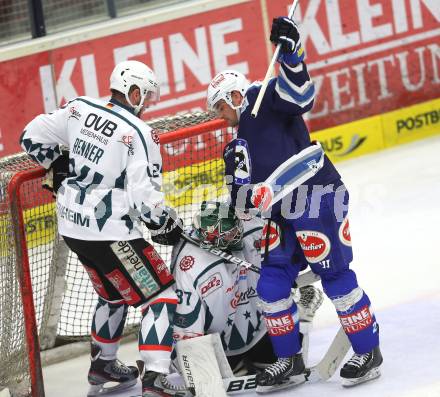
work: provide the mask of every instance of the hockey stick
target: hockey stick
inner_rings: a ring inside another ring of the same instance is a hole
[[[310,373],[305,375],[305,380],[309,382],[326,381],[332,377],[341,363],[351,346],[351,345],[342,327],[340,327],[329,348],[321,360],[315,365],[309,368]],[[248,391],[252,391],[257,387],[255,375],[246,375],[248,376],[235,377],[223,379],[223,385],[227,393],[230,394],[243,393]]]
[[[226,252],[214,247],[209,248],[203,248],[203,249],[227,261],[246,268],[259,274],[261,270],[260,268],[246,261]],[[296,287],[299,288],[304,286],[309,285],[320,280],[319,276],[311,271],[306,271],[308,272],[298,275],[295,281]],[[200,243],[187,234],[182,233],[181,237],[192,244],[196,245],[200,247]]]
[[[226,252],[214,247],[208,247],[202,249],[204,250],[224,259],[224,260],[246,268],[257,273],[260,273],[260,268],[246,261]],[[191,243],[200,247],[200,243],[194,239],[190,236],[184,233],[180,236],[185,240]]]
[[[263,98],[269,81],[271,79],[275,63],[278,57],[281,46],[281,44],[278,44],[273,55],[271,62],[268,68],[260,90],[253,108],[251,114],[254,118],[257,117],[258,112]],[[291,7],[288,17],[290,19],[292,19],[295,10],[300,0],[294,0]]]

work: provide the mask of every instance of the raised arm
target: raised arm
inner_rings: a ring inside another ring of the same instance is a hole
[[[309,75],[304,60],[305,56],[305,52],[302,46],[297,26],[292,20],[286,17],[280,17],[273,20],[270,40],[275,44],[281,44],[281,48],[278,59],[280,65],[278,77],[269,83],[267,95],[272,102],[272,106],[277,110],[296,115],[302,114],[308,111],[312,108],[315,94],[314,84]]]

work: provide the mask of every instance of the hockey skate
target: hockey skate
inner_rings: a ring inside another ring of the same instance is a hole
[[[136,385],[139,373],[137,368],[133,366],[127,366],[118,360],[104,360],[100,358],[101,352],[100,347],[93,343],[91,345],[91,364],[88,375],[88,380],[90,387],[87,396],[91,397],[104,395],[111,392],[124,390]],[[117,384],[109,387],[105,385],[110,382]]]
[[[192,396],[192,394],[183,386],[176,385],[172,383],[167,379],[166,375],[153,371],[149,371],[145,370],[145,366],[143,361],[136,361],[141,375],[142,387],[142,397],[167,397],[171,396],[178,397],[183,397]]]
[[[340,371],[340,375],[342,379],[342,385],[345,387],[351,387],[356,385],[376,378],[380,376],[380,366],[383,361],[379,346],[378,346],[370,352],[365,354],[354,354],[351,359],[347,361]]]
[[[280,358],[274,363],[269,366],[256,376],[257,387],[256,390],[257,393],[266,393],[302,384],[306,381],[310,371],[306,369],[303,361],[302,354],[299,353],[291,357],[285,358]]]

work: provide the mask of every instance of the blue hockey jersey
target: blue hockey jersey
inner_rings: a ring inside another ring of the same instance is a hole
[[[310,135],[301,115],[312,109],[315,92],[314,85],[309,75],[305,64],[301,63],[293,68],[281,63],[278,77],[270,80],[258,113],[256,118],[252,117],[251,112],[262,85],[253,83],[247,90],[241,110],[238,128],[237,138],[230,142],[224,149],[224,156],[227,182],[231,189],[232,204],[241,207],[241,200],[237,200],[237,192],[241,186],[263,182],[281,164],[294,155],[311,145]],[[313,177],[307,181],[305,185],[326,185],[334,182],[341,177],[329,159],[325,157],[323,168]],[[250,207],[250,192],[247,193],[246,208]]]

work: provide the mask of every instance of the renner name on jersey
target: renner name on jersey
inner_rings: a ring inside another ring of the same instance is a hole
[[[38,116],[26,126],[21,139],[22,146],[28,154],[45,168],[49,168],[52,163],[60,154],[59,144],[69,147],[69,173],[59,190],[57,196],[57,207],[59,230],[60,234],[68,237],[91,240],[128,240],[142,237],[139,217],[151,223],[151,209],[162,206],[164,197],[160,189],[162,181],[162,162],[159,144],[150,127],[129,111],[111,102],[107,103],[86,97],[79,97],[52,113]]]
[[[186,241],[182,241],[173,249],[172,264],[173,273],[176,281],[175,287],[178,298],[178,304],[175,317],[174,339],[179,340],[217,332],[220,334],[226,355],[235,355],[245,352],[255,345],[263,336],[266,331],[261,312],[257,308],[257,293],[256,288],[259,275],[241,266],[239,267],[231,263],[225,263],[224,260]],[[234,255],[260,267],[260,255],[259,242],[263,225],[262,220],[257,218],[250,221],[244,221],[243,251],[232,251]]]

